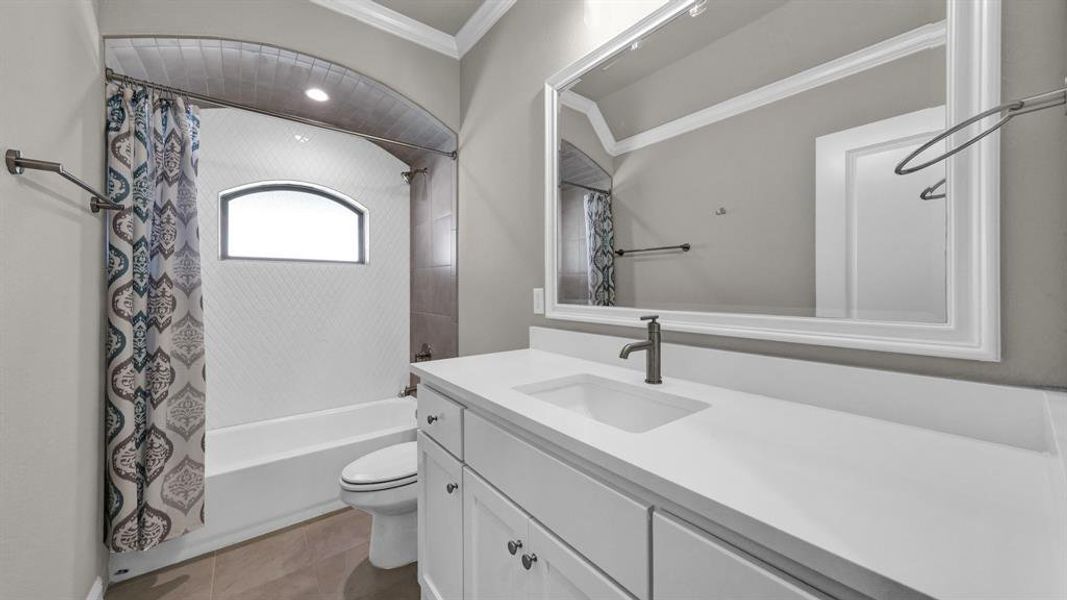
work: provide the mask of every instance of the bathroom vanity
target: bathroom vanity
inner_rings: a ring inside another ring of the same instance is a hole
[[[1052,437],[1041,451],[670,377],[678,347],[666,347],[664,384],[645,385],[642,371],[535,348],[412,365],[422,382],[419,391],[419,571],[424,599],[575,598],[661,600],[675,599],[1038,598],[1067,598],[1067,509],[1062,458]],[[917,384],[949,400],[957,383],[977,403],[981,394],[965,386],[1010,389],[885,372],[902,381],[889,386],[914,395]],[[874,385],[883,385],[871,371],[852,368]],[[788,373],[782,365],[767,363],[765,372]]]

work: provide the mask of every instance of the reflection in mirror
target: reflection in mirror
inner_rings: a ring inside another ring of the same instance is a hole
[[[893,165],[946,125],[945,0],[717,0],[688,11],[582,74],[577,82],[560,93],[559,133],[558,298],[559,303],[675,310],[934,323],[946,322],[946,217],[952,196],[923,200],[919,194],[945,177],[943,164],[906,177],[894,174]],[[689,243],[692,250],[629,251]]]

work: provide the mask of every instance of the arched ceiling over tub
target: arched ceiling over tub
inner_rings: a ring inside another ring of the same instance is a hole
[[[268,44],[213,38],[135,36],[105,38],[105,60],[107,67],[120,74],[272,112],[289,114],[318,121],[343,129],[450,152],[457,148],[456,134],[432,114],[386,85],[341,65],[312,56]],[[384,142],[374,142],[409,165],[418,160],[427,152]],[[322,89],[330,98],[320,103],[310,99],[305,93],[310,88]]]

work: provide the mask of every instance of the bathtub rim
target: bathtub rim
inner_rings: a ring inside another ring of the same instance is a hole
[[[414,414],[410,423],[371,431],[356,435],[333,439],[316,444],[304,445],[278,452],[259,455],[230,463],[222,467],[212,467],[209,457],[205,462],[205,478],[256,467],[272,462],[283,460],[344,445],[355,443],[359,441],[414,429],[418,425]],[[266,423],[277,423],[287,421],[298,421],[340,413],[354,411],[367,406],[385,404],[401,404],[410,405],[414,411],[417,407],[416,397],[408,396],[389,398],[306,413],[302,413],[247,423],[238,424],[207,431],[206,435],[250,429],[262,426]],[[205,439],[205,447],[209,446],[210,439]],[[210,447],[205,454],[210,457]]]

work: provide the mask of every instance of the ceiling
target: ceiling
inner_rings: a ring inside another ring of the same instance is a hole
[[[560,95],[560,104],[585,114],[604,149],[615,157],[679,135],[903,57],[930,50],[942,57],[927,55],[932,77],[944,79],[936,64],[944,64],[945,6],[944,0],[857,0],[850,2],[835,0],[715,0],[694,17],[680,5],[675,17],[641,38],[640,43],[626,46],[581,74],[579,79]]]
[[[657,30],[642,39],[638,48],[626,50],[584,74],[579,82],[570,89],[583,96],[596,101],[702,48],[758,19],[785,4],[787,0],[718,0],[709,4],[703,13],[695,17],[683,12]]]
[[[567,140],[561,140],[559,162],[560,181],[587,186],[597,187],[601,189],[610,189],[612,184],[612,177],[591,158]]]
[[[342,66],[311,56],[268,45],[218,39],[133,37],[129,38],[106,38],[105,43],[105,64],[117,73],[269,111],[294,115],[323,122],[336,127],[450,152],[456,149],[456,135],[426,110],[381,83]],[[382,142],[376,143],[409,165],[422,158],[427,152]],[[305,97],[305,89],[317,87],[331,95],[327,102],[315,102]]]
[[[462,28],[483,2],[483,0],[376,0],[377,3],[431,27],[454,36]]]

